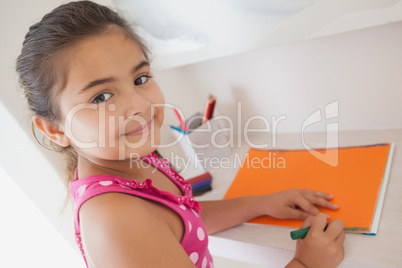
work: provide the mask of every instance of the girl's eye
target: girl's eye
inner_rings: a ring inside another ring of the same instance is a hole
[[[109,93],[102,93],[100,94],[94,98],[92,102],[95,103],[100,103],[105,101],[111,97],[113,95]]]
[[[147,75],[142,75],[144,76],[141,76],[136,79],[135,79],[134,83],[136,86],[141,85],[147,82],[151,76]]]

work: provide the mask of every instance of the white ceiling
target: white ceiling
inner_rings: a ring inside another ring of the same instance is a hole
[[[113,0],[117,8],[139,25],[138,30],[151,46],[154,55],[156,68],[163,69],[215,58],[236,54],[252,50],[332,34],[374,26],[402,20],[402,5],[400,0],[254,0],[205,0],[201,1],[185,0]]]

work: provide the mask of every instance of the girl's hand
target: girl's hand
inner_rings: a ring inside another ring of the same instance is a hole
[[[344,256],[344,250],[343,245],[345,238],[345,233],[343,230],[343,222],[339,220],[334,220],[328,223],[325,215],[321,213],[314,217],[311,216],[306,219],[301,228],[312,226],[304,239],[298,239],[296,246],[296,252],[294,258],[287,267],[337,267],[341,262]]]
[[[260,205],[264,216],[267,215],[281,219],[306,219],[310,215],[314,216],[320,213],[320,212],[317,206],[333,210],[337,210],[339,206],[328,201],[332,200],[333,196],[322,192],[305,189],[303,190],[294,189],[273,193],[268,195],[260,196],[259,207]]]

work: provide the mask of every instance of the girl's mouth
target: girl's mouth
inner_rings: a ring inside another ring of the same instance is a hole
[[[153,118],[152,118],[144,125],[142,125],[138,127],[131,131],[130,131],[127,132],[121,135],[125,136],[139,136],[145,134],[150,131],[152,120],[153,122]]]

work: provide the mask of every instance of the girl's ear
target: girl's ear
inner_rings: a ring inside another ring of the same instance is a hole
[[[69,146],[70,142],[70,141],[61,128],[53,126],[49,121],[39,116],[35,115],[31,118],[35,126],[50,139],[54,142],[63,147],[65,147]]]

